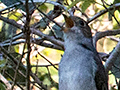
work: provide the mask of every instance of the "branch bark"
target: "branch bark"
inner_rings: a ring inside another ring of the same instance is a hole
[[[105,68],[108,73],[109,69],[110,71],[115,61],[116,59],[117,61],[117,58],[120,54],[120,41],[119,41],[112,53],[110,55],[105,64]]]
[[[28,1],[30,0],[26,0],[25,4],[26,12],[26,23],[25,23],[23,32],[24,32],[26,36],[25,40],[26,38],[27,49],[28,51],[26,60],[27,64],[27,68],[26,73],[27,77],[26,78],[26,82],[27,90],[30,90],[30,82],[31,84],[30,79],[30,73],[31,69],[30,58],[31,49],[30,36],[31,33],[30,28],[30,24],[31,16],[29,10],[29,6]]]
[[[6,80],[6,79],[0,72],[0,79],[3,83],[4,81],[4,83],[7,87],[7,90],[10,90],[12,86],[9,82],[10,81]]]
[[[109,30],[102,32],[98,32],[94,35],[93,40],[93,44],[95,48],[96,46],[96,42],[100,39],[106,36],[110,36],[120,34],[120,29],[116,29],[118,30]]]
[[[31,33],[35,34],[41,37],[42,39],[47,40],[53,43],[54,44],[55,44],[63,48],[64,48],[63,42],[54,38],[54,37],[43,34],[42,32],[34,28],[30,28]],[[0,20],[2,20],[7,23],[12,25],[22,30],[24,30],[24,26],[20,24],[19,25],[16,21],[3,17],[4,16],[0,16]]]

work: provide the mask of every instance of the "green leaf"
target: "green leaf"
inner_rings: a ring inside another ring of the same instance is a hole
[[[120,1],[120,0],[114,0],[114,4],[119,3]]]
[[[2,28],[0,34],[0,39],[1,37],[0,41],[3,41],[11,37],[12,37],[12,35],[16,34],[17,28],[12,25],[8,24],[4,22],[3,21]]]
[[[118,21],[119,22],[120,22],[120,18],[119,17],[120,13],[117,9],[114,13],[114,15]],[[113,28],[115,29],[119,29],[119,26],[115,19],[113,17]]]
[[[0,68],[4,67],[5,65],[6,67],[6,60],[4,59],[2,60],[0,60]]]
[[[23,14],[16,12],[14,12],[9,15],[9,19],[14,19],[12,20],[18,21],[19,19],[22,15]]]
[[[120,0],[116,0],[112,3],[115,4],[120,2]],[[120,13],[120,8],[118,8],[117,9]]]
[[[6,63],[7,63],[6,59],[0,59],[0,73],[1,71],[2,70],[4,69],[7,68]]]
[[[74,6],[79,2],[82,2],[83,4],[81,6],[83,12],[93,3],[95,3],[95,0],[80,0],[82,1],[78,0],[76,0],[71,3],[73,4],[70,4],[68,8],[67,9],[67,10]]]
[[[71,7],[75,6],[79,1],[80,3],[80,0],[76,0],[72,2],[72,5],[71,3],[67,9],[68,11]]]
[[[81,7],[83,12],[85,12],[85,10],[92,4],[88,2],[84,2],[82,5],[82,7]]]
[[[4,85],[1,81],[0,84],[0,90],[6,90],[6,88],[5,83]]]
[[[95,0],[82,0],[84,1],[81,7],[83,12],[85,12],[85,11],[90,5],[95,3]]]
[[[47,11],[48,8],[46,4],[41,4],[43,5],[40,5],[39,9],[43,11]]]

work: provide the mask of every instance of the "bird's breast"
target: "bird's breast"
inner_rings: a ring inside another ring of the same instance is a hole
[[[95,80],[94,82],[95,75],[97,68],[97,66],[94,60],[93,53],[85,50],[80,50],[76,48],[77,49],[74,49],[70,51],[68,50],[67,52],[66,50],[63,56],[59,65],[59,82],[63,84],[61,85],[65,84],[66,86],[73,85],[74,88],[80,87],[84,86],[85,82],[87,82],[85,83],[89,86],[87,87],[94,86],[95,88]],[[80,89],[65,89],[68,90],[78,90]],[[87,90],[85,87],[82,88],[85,88],[80,90]],[[89,89],[92,90],[97,90],[95,89]]]

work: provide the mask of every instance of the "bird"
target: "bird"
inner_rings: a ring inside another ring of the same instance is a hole
[[[108,90],[108,76],[102,63],[102,60],[101,60],[95,47],[93,46],[91,29],[90,28],[87,22],[81,18],[77,16],[68,16],[64,14],[63,14],[65,21],[65,26],[63,30],[64,36],[64,46],[65,50],[61,60],[59,64],[59,90]]]

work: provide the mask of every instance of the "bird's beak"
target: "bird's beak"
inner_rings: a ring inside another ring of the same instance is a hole
[[[74,23],[72,19],[70,18],[72,17],[69,17],[64,14],[63,14],[65,21],[65,29],[62,31],[66,32],[70,29],[68,28],[72,28],[74,25]]]

